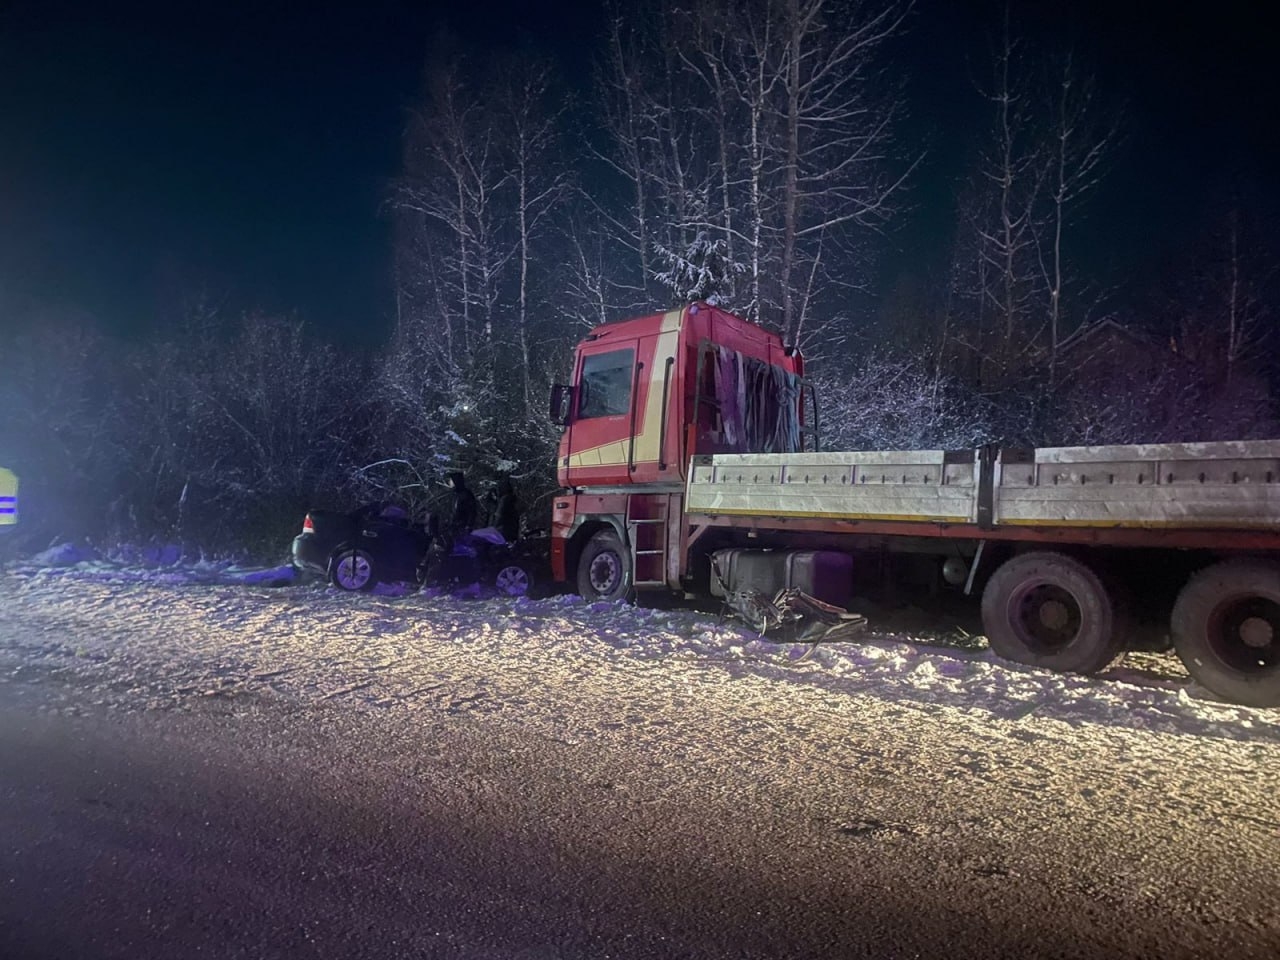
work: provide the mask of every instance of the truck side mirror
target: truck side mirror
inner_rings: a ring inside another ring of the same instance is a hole
[[[573,398],[575,391],[573,386],[561,384],[554,384],[551,391],[549,407],[549,416],[553,422],[562,426],[568,424],[572,407]]]

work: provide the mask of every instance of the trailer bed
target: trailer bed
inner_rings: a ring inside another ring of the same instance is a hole
[[[976,538],[1003,530],[1017,538],[1014,528],[1077,530],[1253,531],[1280,536],[1280,440],[1233,442],[1042,448],[1031,450],[887,451],[775,454],[721,454],[694,458],[689,469],[685,513],[714,518],[825,520],[874,525],[899,524],[963,534],[968,527]]]

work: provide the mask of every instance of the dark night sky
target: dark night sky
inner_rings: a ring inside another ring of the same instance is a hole
[[[235,306],[297,311],[329,336],[358,342],[389,329],[388,224],[378,211],[388,181],[397,171],[401,120],[417,94],[425,53],[442,25],[470,44],[527,45],[555,56],[571,83],[586,84],[602,14],[594,3],[394,4],[381,0],[345,7],[208,4],[192,14],[177,4],[74,4],[49,0],[8,0],[0,16],[0,302],[54,304],[82,309],[122,333],[144,333],[202,285]],[[1280,159],[1275,122],[1280,106],[1260,4],[1228,0],[1191,12],[1154,0],[1082,0],[1058,15],[1024,3],[1023,28],[1037,39],[1068,38],[1096,66],[1103,95],[1127,102],[1127,142],[1104,189],[1092,204],[1091,266],[1105,275],[1148,271],[1196,230],[1213,187],[1235,168],[1251,177],[1268,217],[1276,213]],[[894,61],[906,75],[912,117],[903,130],[904,146],[927,145],[930,153],[912,187],[914,210],[900,224],[888,270],[904,270],[944,249],[965,136],[979,117],[969,78],[982,72],[999,2],[920,0],[910,33],[895,44]]]

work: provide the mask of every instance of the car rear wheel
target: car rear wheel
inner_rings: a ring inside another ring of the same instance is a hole
[[[534,584],[534,577],[525,565],[517,563],[508,563],[501,566],[494,575],[494,586],[499,594],[510,596],[527,596]]]
[[[341,589],[349,591],[368,591],[373,589],[377,582],[376,570],[372,558],[364,551],[356,549],[344,549],[335,552],[330,564],[330,578],[332,583]]]

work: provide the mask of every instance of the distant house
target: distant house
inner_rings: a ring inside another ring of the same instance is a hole
[[[1186,360],[1172,342],[1166,343],[1144,333],[1135,331],[1110,317],[1082,327],[1060,343],[1058,351],[1058,363],[1065,376],[1081,385],[1148,381],[1155,373],[1167,371],[1170,366],[1186,364]]]

